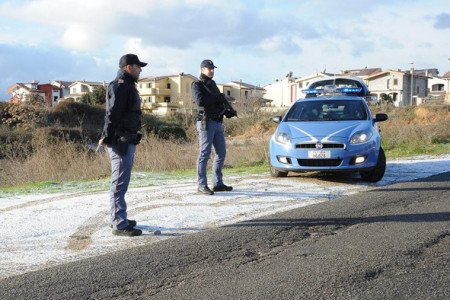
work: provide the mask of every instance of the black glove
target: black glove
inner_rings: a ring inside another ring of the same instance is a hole
[[[227,119],[228,117],[228,119],[236,116],[237,118],[237,113],[233,108],[229,107],[225,110],[224,115]]]

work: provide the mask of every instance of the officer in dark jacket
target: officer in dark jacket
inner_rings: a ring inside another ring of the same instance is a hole
[[[196,104],[199,113],[196,124],[199,140],[199,154],[197,162],[198,192],[208,195],[212,195],[216,192],[225,191],[231,191],[232,187],[224,184],[222,170],[224,164],[226,153],[226,147],[223,126],[222,122],[224,110],[225,98],[220,92],[213,78],[215,66],[211,60],[208,59],[201,62],[201,72],[200,79],[192,83],[192,97]],[[212,145],[215,150],[215,155],[213,163],[213,191],[208,187],[206,170],[208,161],[210,157]]]
[[[141,99],[137,90],[136,85],[143,67],[148,63],[141,62],[135,54],[126,54],[120,58],[119,65],[119,69],[116,79],[108,85],[107,91],[105,123],[101,139],[99,141],[99,146],[106,146],[110,156],[112,173],[110,196],[111,214],[111,221],[113,229],[113,234],[125,236],[137,236],[142,234],[141,230],[134,228],[136,225],[136,221],[127,219],[127,208],[125,200],[125,194],[128,188],[134,159],[135,147],[140,141],[141,135],[139,131],[141,127]]]

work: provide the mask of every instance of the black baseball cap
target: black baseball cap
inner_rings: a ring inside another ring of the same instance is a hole
[[[202,61],[200,67],[203,68],[203,67],[210,68],[216,68],[218,67],[214,66],[213,62],[211,60],[207,59],[206,59]]]
[[[119,63],[119,67],[122,68],[128,65],[132,65],[135,64],[141,66],[139,67],[144,67],[148,64],[140,61],[137,55],[133,54],[126,54],[121,57]]]

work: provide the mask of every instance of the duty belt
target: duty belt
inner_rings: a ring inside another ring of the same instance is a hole
[[[223,117],[220,113],[215,113],[211,114],[207,114],[207,119],[210,120],[217,121],[221,122]]]

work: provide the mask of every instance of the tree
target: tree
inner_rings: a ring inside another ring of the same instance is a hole
[[[394,101],[393,100],[392,96],[387,94],[382,93],[380,97],[381,99],[382,104],[385,104],[392,105]]]
[[[31,93],[26,95],[25,97],[25,101],[23,101],[27,104],[39,106],[45,106],[46,104],[45,98],[41,95],[35,92],[31,92]]]
[[[106,100],[106,87],[102,86],[95,86],[92,92],[89,92],[85,94],[81,97],[80,102],[87,104],[94,105],[104,104]]]

